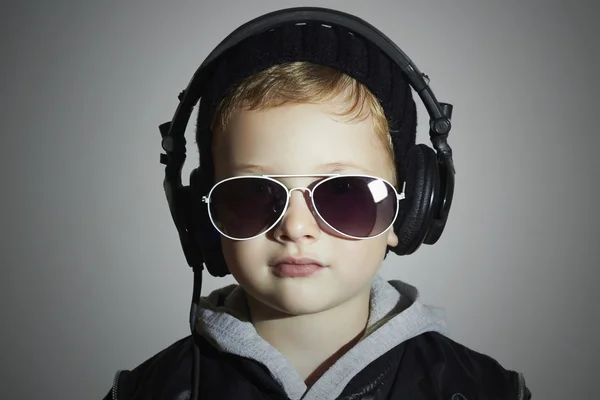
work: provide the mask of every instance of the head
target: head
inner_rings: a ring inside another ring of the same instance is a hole
[[[274,66],[247,78],[226,96],[217,107],[211,128],[213,135],[214,182],[238,175],[327,174],[365,174],[380,177],[395,185],[396,177],[394,154],[386,117],[378,100],[366,87],[353,78],[335,69],[305,62],[293,62]],[[327,228],[311,210],[308,195],[300,189],[292,192],[287,212],[277,225],[265,234],[250,240],[237,241],[222,237],[222,247],[227,265],[233,276],[245,290],[251,303],[284,315],[310,314],[334,308],[346,303],[368,301],[372,279],[380,267],[388,246],[395,246],[398,240],[392,228],[375,238],[360,240],[346,238]],[[314,258],[326,266],[310,276],[300,278],[278,277],[272,272],[271,262],[282,256]],[[322,177],[280,178],[288,188],[309,187]]]

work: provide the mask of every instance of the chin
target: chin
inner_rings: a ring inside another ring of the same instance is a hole
[[[333,308],[338,305],[322,297],[309,299],[298,297],[294,298],[287,295],[285,296],[266,299],[263,302],[266,306],[285,314],[293,316],[302,315],[307,315],[319,313]]]
[[[288,315],[302,315],[313,314],[328,310],[344,302],[346,297],[352,297],[352,293],[338,293],[331,285],[326,282],[315,282],[314,280],[302,278],[276,278],[273,280],[269,279],[270,282],[262,282],[263,284],[244,286],[247,293],[252,297],[255,302],[260,303],[262,307],[267,307],[277,314],[282,313]]]

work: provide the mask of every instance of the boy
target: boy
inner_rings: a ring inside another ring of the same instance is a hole
[[[105,399],[526,399],[531,397],[521,375],[504,369],[492,359],[465,348],[447,338],[442,310],[419,304],[416,289],[399,281],[386,282],[377,272],[389,248],[396,248],[400,240],[392,225],[398,216],[398,202],[405,198],[406,159],[409,147],[415,143],[416,109],[408,82],[369,44],[341,34],[336,27],[303,23],[262,32],[224,55],[214,74],[212,94],[202,99],[197,138],[202,160],[212,179],[204,199],[209,220],[220,234],[220,244],[227,270],[240,283],[217,290],[201,300],[195,327],[200,348],[199,388],[193,388],[193,342],[190,336],[179,341],[131,371],[117,375],[118,380]],[[369,80],[359,73],[352,76],[342,70],[349,60],[364,62],[357,44],[365,45],[368,62],[364,69],[379,69],[379,74],[390,79]],[[377,97],[359,78],[361,76],[378,92]],[[210,167],[202,155],[210,154]]]

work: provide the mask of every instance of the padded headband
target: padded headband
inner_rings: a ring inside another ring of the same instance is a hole
[[[429,86],[429,78],[419,70],[400,48],[375,27],[356,17],[337,11],[320,8],[296,8],[272,12],[248,22],[237,29],[224,39],[209,55],[194,74],[187,87],[179,96],[180,102],[171,122],[161,125],[161,133],[163,137],[162,146],[167,153],[160,161],[173,167],[171,173],[167,167],[167,174],[180,172],[185,158],[185,130],[194,107],[202,96],[211,78],[210,70],[215,61],[226,51],[247,38],[288,23],[317,22],[322,24],[338,26],[359,35],[375,45],[401,69],[410,85],[421,98],[430,116],[430,139],[439,156],[444,157],[453,174],[454,172],[451,149],[447,143],[447,137],[451,127],[449,113],[437,100]]]

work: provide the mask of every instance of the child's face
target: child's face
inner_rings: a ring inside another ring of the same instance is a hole
[[[392,229],[375,238],[363,240],[349,239],[328,231],[316,219],[310,209],[308,196],[295,189],[292,193],[286,213],[278,225],[265,234],[250,240],[238,241],[222,238],[222,247],[228,267],[234,277],[250,296],[272,309],[295,315],[313,313],[333,308],[370,291],[371,281],[382,261],[387,245],[395,246],[398,240]],[[233,176],[263,174],[312,174],[349,173],[373,175],[392,182],[391,163],[375,134],[371,118],[349,122],[328,112],[335,102],[325,105],[295,104],[259,111],[239,111],[233,117],[226,132],[221,133],[214,148],[215,172],[216,181]],[[305,277],[277,277],[269,265],[275,259],[283,256],[315,258],[327,267]],[[309,187],[318,177],[280,178],[287,187]],[[354,166],[321,167],[332,163],[350,163]],[[256,171],[240,167],[248,164],[261,166]]]

